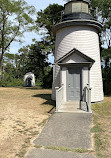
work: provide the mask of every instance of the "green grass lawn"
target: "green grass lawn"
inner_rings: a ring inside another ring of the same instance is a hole
[[[111,158],[111,96],[107,97],[105,97],[104,101],[103,101],[99,103],[92,104],[93,116],[93,125],[94,125],[92,129],[91,130],[92,133],[94,133],[94,140],[96,155],[97,158]]]

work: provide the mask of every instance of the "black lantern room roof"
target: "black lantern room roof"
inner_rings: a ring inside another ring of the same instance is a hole
[[[74,1],[72,2],[82,1],[88,3],[91,1],[89,0],[67,0],[67,2]]]

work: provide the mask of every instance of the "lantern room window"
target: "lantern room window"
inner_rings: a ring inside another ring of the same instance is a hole
[[[82,1],[72,1],[68,2],[65,6],[65,14],[70,14],[76,12],[82,12],[89,13],[89,4],[87,2],[80,0]]]

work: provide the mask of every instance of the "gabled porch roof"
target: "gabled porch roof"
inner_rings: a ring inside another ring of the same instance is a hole
[[[57,59],[56,64],[61,65],[61,66],[65,64],[67,65],[74,64],[91,64],[91,65],[96,61],[94,60],[88,56],[84,54],[75,48],[73,49],[66,54],[58,60]],[[82,62],[81,60],[74,63],[75,62],[71,63],[68,63],[64,61],[69,58],[69,57],[73,55],[73,54],[77,54],[82,60],[83,58]]]

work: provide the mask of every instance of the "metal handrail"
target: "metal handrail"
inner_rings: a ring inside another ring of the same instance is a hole
[[[84,100],[86,103],[87,108],[87,112],[92,112],[91,107],[91,89],[93,88],[89,87],[89,85],[88,83],[86,87],[85,85],[84,91],[85,95],[84,96]]]

